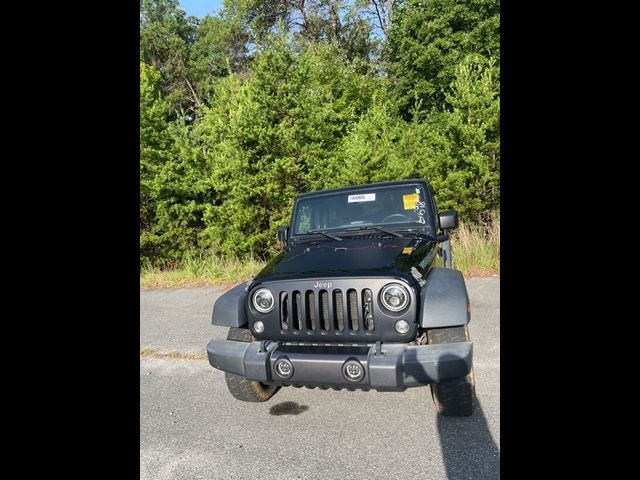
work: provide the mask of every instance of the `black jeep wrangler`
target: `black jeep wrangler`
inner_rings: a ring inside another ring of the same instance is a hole
[[[283,249],[253,280],[237,286],[220,297],[214,305],[212,324],[229,327],[228,340],[213,340],[207,345],[208,360],[213,367],[224,371],[229,390],[236,399],[254,402],[268,401],[282,386],[399,391],[412,387],[429,385],[437,411],[445,415],[466,416],[472,414],[475,394],[471,344],[467,327],[470,320],[470,304],[462,273],[451,268],[451,251],[448,232],[458,225],[455,211],[437,212],[432,192],[425,181],[417,179],[357,186],[301,194],[296,199],[290,227],[279,227],[279,236]]]

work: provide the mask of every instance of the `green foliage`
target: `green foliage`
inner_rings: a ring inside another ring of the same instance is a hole
[[[156,68],[162,79],[161,87],[165,96],[174,109],[180,111],[183,115],[190,110],[192,105],[200,102],[197,94],[194,89],[192,76],[189,63],[189,45],[193,42],[197,20],[193,17],[187,17],[184,11],[178,8],[178,0],[141,0],[140,27],[140,60]]]
[[[395,86],[394,90],[400,111],[404,118],[409,119],[416,115],[422,120],[434,108],[441,108],[446,105],[445,92],[456,76],[457,65],[469,54],[477,54],[487,58],[494,58],[499,64],[499,35],[500,17],[498,0],[432,0],[428,2],[421,0],[397,0],[394,5],[394,20],[389,34],[388,53],[388,67]]]
[[[340,2],[333,0],[257,2],[253,0],[227,0],[220,14],[197,20],[188,16],[171,0],[143,0],[141,4],[140,137],[141,172],[140,227],[141,260],[146,269],[191,264],[184,259],[226,257],[265,259],[276,251],[276,229],[288,222],[294,198],[299,192],[380,181],[419,177],[427,179],[433,187],[439,208],[456,208],[465,221],[483,222],[499,209],[500,115],[499,92],[499,2],[487,0],[418,2],[411,0],[399,1],[384,15],[385,39],[370,13],[370,1]]]
[[[236,18],[240,18],[247,27],[253,43],[260,45],[268,44],[274,34],[290,33],[297,43],[316,42],[334,42],[348,58],[367,58],[375,48],[377,40],[372,37],[373,26],[365,15],[365,8],[362,2],[338,0],[227,0],[224,5],[227,15],[233,14]]]
[[[499,169],[500,165],[499,136],[500,112],[498,70],[494,60],[485,61],[480,57],[469,56],[457,65],[451,85],[445,92],[445,99],[449,106],[443,113],[433,116],[432,123],[438,127],[444,138],[443,149],[437,162],[433,162],[433,175],[424,175],[432,180],[432,184],[443,208],[456,208],[463,216],[476,222],[483,221],[495,211],[499,210],[500,186]]]
[[[159,72],[153,67],[140,62],[140,245],[142,258],[153,259],[157,257],[157,243],[154,236],[149,233],[154,230],[157,200],[157,192],[154,184],[154,180],[160,170],[169,160],[170,141],[167,132],[167,125],[166,118],[169,112],[169,105],[162,97],[159,90],[159,85],[161,81]]]
[[[355,73],[356,68],[333,45],[319,45],[294,55],[282,37],[259,55],[252,68],[252,76],[246,79],[230,77],[220,85],[218,96],[198,127],[213,185],[221,202],[209,205],[205,218],[207,225],[201,236],[201,242],[213,245],[222,253],[241,255],[252,254],[263,255],[275,246],[276,227],[287,222],[294,196],[303,190],[324,188],[332,183],[328,172],[344,168],[344,162],[333,155],[340,140],[370,105],[377,79]]]
[[[248,60],[248,49],[246,45],[249,38],[248,32],[239,19],[232,17],[213,17],[207,16],[200,23],[196,32],[196,37],[190,52],[194,75],[197,80],[198,89],[201,93],[204,101],[214,94],[214,90],[218,80],[223,77],[246,69]]]
[[[339,184],[346,185],[406,178],[426,178],[432,185],[439,208],[453,208],[459,211],[462,217],[472,221],[480,221],[499,208],[499,87],[494,63],[477,56],[469,56],[456,66],[452,83],[443,93],[449,106],[442,110],[434,110],[426,120],[421,122],[416,119],[408,122],[399,117],[391,102],[384,99],[376,101],[340,144],[338,154],[346,168],[335,173]]]
[[[175,261],[197,248],[197,234],[204,226],[202,220],[203,210],[211,199],[211,190],[203,178],[205,173],[201,158],[193,146],[191,129],[185,124],[178,121],[169,122],[170,105],[159,92],[160,76],[154,67],[141,63],[140,130],[140,185],[141,189],[140,238],[141,258],[156,263]]]

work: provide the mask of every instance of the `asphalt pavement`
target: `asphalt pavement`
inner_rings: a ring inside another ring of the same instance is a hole
[[[368,479],[499,479],[500,378],[499,309],[500,284],[498,278],[476,278],[466,280],[472,306],[472,320],[469,326],[473,346],[478,404],[473,416],[466,418],[441,417],[436,414],[428,387],[411,388],[403,392],[360,392],[282,388],[269,402],[259,403],[238,402],[228,393],[223,373],[210,367],[207,361],[146,357],[140,358],[140,479]],[[223,291],[219,288],[140,290],[140,345],[160,353],[205,353],[207,341],[214,338],[225,338],[227,329],[210,325],[213,304]]]

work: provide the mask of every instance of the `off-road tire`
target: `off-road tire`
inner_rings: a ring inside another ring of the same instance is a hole
[[[473,369],[465,376],[460,378],[439,383],[433,383],[430,385],[432,397],[437,411],[440,414],[448,416],[470,416],[473,412],[475,401],[475,378]],[[469,335],[467,326],[460,327],[437,329],[432,329],[427,332],[428,344],[441,344],[463,342],[469,341]]]
[[[267,401],[279,390],[280,386],[272,386],[249,380],[241,376],[225,372],[225,377],[228,388],[233,397],[239,400],[247,402],[263,402]],[[227,336],[227,340],[246,342],[248,343],[256,340],[248,329],[231,327]]]

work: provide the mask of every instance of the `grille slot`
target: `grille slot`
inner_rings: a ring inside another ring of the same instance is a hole
[[[372,293],[370,289],[364,289],[362,293],[363,309],[363,314],[364,322],[366,330],[374,330],[373,305],[373,297]]]
[[[341,332],[344,331],[345,326],[344,321],[344,305],[342,293],[341,289],[337,289],[333,291],[333,300],[334,322],[334,327],[336,330]]]
[[[315,298],[315,294],[312,290],[307,290],[305,297],[305,310],[306,328],[309,330],[315,330],[316,326],[316,315]]]
[[[301,291],[297,290],[281,291],[279,295],[280,328],[283,335],[294,333],[298,335],[302,333],[327,335],[368,334],[375,329],[373,303],[374,296],[371,289],[337,288],[335,289],[322,289],[318,291],[311,290]]]
[[[320,300],[319,308],[320,312],[319,316],[320,322],[320,328],[325,331],[329,331],[329,303],[328,298],[329,296],[327,290],[320,290],[319,294]]]
[[[302,302],[301,293],[298,291],[294,291],[292,297],[293,303],[292,314],[293,318],[292,322],[295,329],[298,330],[303,330],[304,315],[303,314],[304,306]]]
[[[351,289],[348,290],[349,308],[348,314],[349,322],[349,328],[353,331],[358,331],[359,327],[359,317],[358,300],[358,296],[356,290]]]
[[[288,329],[289,319],[288,304],[287,299],[288,301],[288,296],[287,292],[281,292],[280,297],[280,318],[281,328],[284,330]]]

